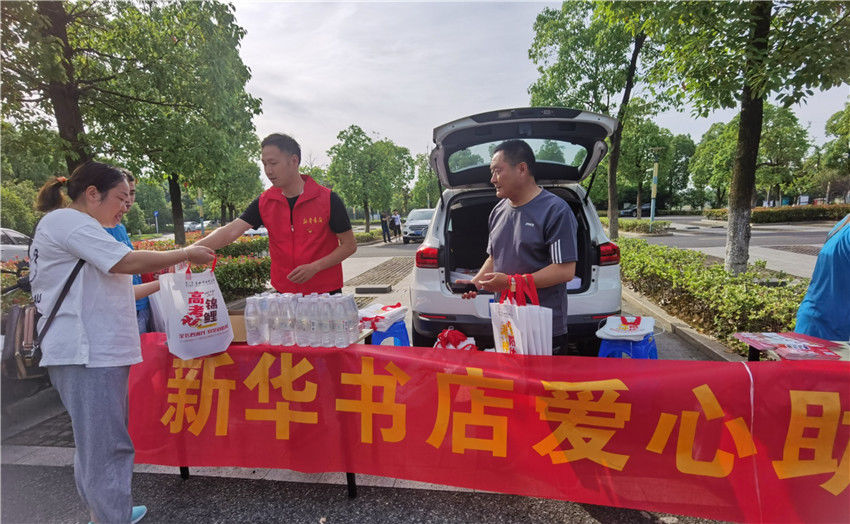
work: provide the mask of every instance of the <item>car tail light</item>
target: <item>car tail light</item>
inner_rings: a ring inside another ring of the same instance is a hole
[[[620,263],[620,251],[618,246],[611,242],[607,242],[598,246],[599,258],[599,265],[602,266],[615,265]]]
[[[423,245],[416,251],[415,262],[417,268],[438,268],[438,248]]]

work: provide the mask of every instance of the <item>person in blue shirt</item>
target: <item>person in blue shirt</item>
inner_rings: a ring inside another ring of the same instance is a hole
[[[795,332],[828,340],[843,341],[850,341],[850,268],[850,218],[850,213],[832,228],[818,256],[810,285],[797,313]]]
[[[137,322],[140,334],[146,333],[151,331],[151,322],[152,312],[149,299],[146,296],[136,301],[136,310]],[[104,228],[112,237],[133,249],[133,246],[128,234],[125,226],[119,222],[115,227],[109,228]],[[127,204],[125,213],[131,207],[135,200],[136,195],[135,184],[135,180],[132,174],[126,169],[119,169],[124,173],[130,188],[128,206]],[[132,275],[134,286],[143,283],[140,275]]]

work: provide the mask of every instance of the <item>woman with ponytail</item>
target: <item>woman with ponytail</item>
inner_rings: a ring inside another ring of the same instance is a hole
[[[138,522],[146,512],[145,506],[132,506],[131,486],[134,451],[128,431],[128,379],[130,366],[142,361],[132,282],[132,274],[152,272],[186,261],[201,264],[214,260],[214,252],[207,247],[195,246],[164,252],[134,251],[108,234],[104,229],[116,226],[129,206],[129,187],[125,174],[117,168],[103,163],[88,162],[76,168],[70,177],[59,177],[46,183],[39,192],[36,208],[47,213],[37,226],[30,250],[30,276],[33,298],[42,317],[38,326],[42,328],[72,270],[80,259],[85,262],[69,290],[43,340],[41,365],[47,368],[50,378],[71,418],[76,448],[74,474],[78,491],[95,522]]]

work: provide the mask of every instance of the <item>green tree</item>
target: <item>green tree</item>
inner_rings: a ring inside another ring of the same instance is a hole
[[[805,181],[796,176],[802,163],[809,145],[808,133],[800,125],[795,115],[788,109],[764,104],[764,117],[760,141],[761,145],[757,159],[756,184],[766,190],[766,200],[770,200],[771,189],[775,188],[774,196],[790,188],[800,187]],[[710,186],[715,194],[714,205],[719,207],[723,205],[732,177],[738,138],[739,117],[735,116],[729,123],[715,123],[703,137],[695,152],[691,166],[694,173],[694,184],[700,187]]]
[[[843,187],[845,192],[850,192],[850,102],[847,102],[842,110],[830,116],[825,126],[826,135],[832,138],[823,145],[822,159],[819,163],[822,167],[820,182],[826,184],[825,197],[828,202],[832,195],[832,189],[839,186]]]
[[[690,176],[690,172],[688,168],[689,161],[694,154],[696,145],[689,135],[677,135],[673,137],[670,147],[671,149],[671,161],[667,183],[663,187],[659,187],[659,193],[663,195],[664,201],[669,203],[672,207],[678,207],[686,203],[683,198],[684,192],[688,186]]]
[[[337,135],[338,142],[327,151],[331,160],[327,173],[328,179],[333,185],[335,191],[347,202],[362,207],[366,220],[366,232],[370,230],[371,212],[373,208],[383,208],[388,207],[392,192],[392,182],[384,178],[378,168],[373,149],[373,141],[358,125],[351,125]]]
[[[4,119],[54,124],[65,146],[63,151],[69,170],[92,156],[110,156],[140,175],[168,179],[178,244],[185,241],[182,227],[181,176],[193,187],[203,187],[235,151],[254,140],[251,116],[259,112],[259,101],[249,96],[243,88],[250,76],[237,51],[244,31],[236,25],[232,6],[215,2],[138,3],[81,1],[77,2],[2,3],[3,39]]]
[[[767,200],[769,200],[770,188],[776,186],[782,191],[792,190],[798,195],[802,193],[802,188],[810,183],[810,177],[806,172],[801,170],[806,153],[810,148],[810,142],[807,131],[800,125],[796,115],[789,109],[764,103],[764,118],[756,174],[756,187],[765,187]]]
[[[692,173],[692,184],[699,189],[710,188],[713,198],[710,204],[714,207],[722,207],[725,203],[731,175],[735,149],[735,127],[727,123],[714,123],[703,136],[689,162],[689,168]]]
[[[24,122],[17,126],[3,120],[0,145],[0,163],[3,179],[20,181],[29,179],[38,188],[52,176],[67,174],[67,168],[61,153],[62,143],[57,133],[39,123],[31,124]]]
[[[448,162],[449,169],[453,172],[457,172],[470,167],[479,166],[485,164],[484,158],[468,149],[464,149],[454,153],[449,157]],[[491,149],[495,147],[494,144]]]
[[[4,178],[0,187],[0,199],[2,199],[2,206],[0,206],[0,223],[4,227],[16,230],[25,234],[31,235],[37,222],[41,215],[34,209],[34,205],[38,190],[30,180],[13,181]]]
[[[428,208],[435,207],[440,198],[440,186],[436,174],[431,168],[427,155],[423,154],[417,154],[414,160],[416,175],[414,185],[411,191],[412,203],[412,208]]]
[[[663,187],[668,172],[671,158],[670,146],[672,139],[672,134],[666,129],[661,128],[656,124],[644,116],[632,113],[629,117],[629,126],[624,129],[620,168],[618,173],[621,179],[627,180],[636,188],[636,202],[638,217],[642,217],[641,204],[648,195],[644,193],[650,186],[654,162],[657,155],[659,163],[659,185]]]
[[[566,160],[562,151],[558,145],[558,143],[552,140],[545,140],[541,145],[535,156],[536,161],[548,161],[561,164],[566,164]]]
[[[166,198],[167,188],[163,180],[149,179],[136,179],[136,202],[143,213],[146,223],[154,223],[154,211],[158,212],[158,221],[161,229],[166,223],[173,223],[171,212],[171,207]]]
[[[729,213],[725,264],[728,271],[736,273],[746,270],[750,235],[751,202],[755,188],[765,101],[774,96],[785,108],[813,94],[814,89],[827,89],[850,81],[850,22],[847,2],[789,2],[785,1],[715,2],[684,1],[665,5],[665,9],[653,10],[646,23],[635,27],[635,32],[645,33],[664,42],[659,67],[653,69],[651,75],[653,81],[671,86],[667,92],[690,102],[698,114],[705,115],[714,109],[740,107],[736,147],[729,194]],[[641,4],[619,3],[620,20],[632,20],[648,13]]]
[[[611,13],[619,9],[618,5],[599,2],[568,1],[563,3],[560,10],[545,8],[538,16],[534,25],[535,36],[528,55],[538,68],[539,78],[529,89],[532,106],[558,106],[582,108],[605,114],[617,113],[618,126],[610,138],[611,148],[608,158],[608,186],[609,236],[616,239],[618,235],[618,213],[617,173],[626,114],[633,88],[641,80],[641,71],[651,66],[654,52],[645,32],[638,30],[633,32],[631,28],[641,25],[633,21],[623,22],[612,17]]]

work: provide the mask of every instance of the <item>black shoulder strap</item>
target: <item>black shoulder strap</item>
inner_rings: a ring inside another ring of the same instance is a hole
[[[58,310],[65,298],[69,290],[72,283],[81,269],[86,260],[80,259],[74,267],[63,288],[49,316],[46,321],[44,326],[34,343],[33,347],[34,351],[34,355],[39,361],[41,356],[41,350],[40,345],[54,318]]]

